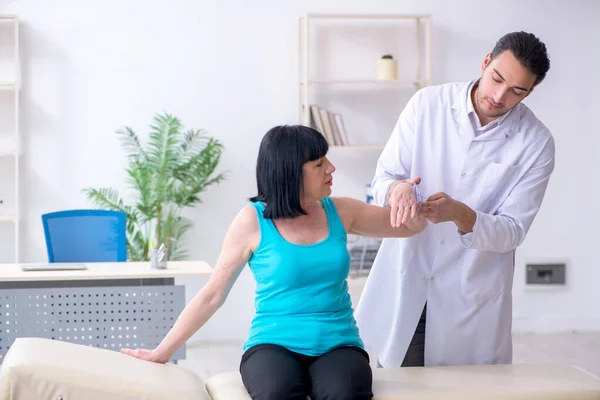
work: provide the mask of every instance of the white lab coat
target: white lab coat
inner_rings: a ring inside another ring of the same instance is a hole
[[[424,232],[411,238],[383,240],[355,313],[361,335],[368,350],[376,353],[383,367],[399,366],[402,362],[424,306],[427,301],[427,315],[425,349],[425,365],[452,365],[512,363],[512,287],[515,249],[522,243],[540,207],[554,164],[555,149],[552,134],[523,103],[519,104],[494,128],[477,136],[467,114],[471,105],[468,93],[473,82],[427,87],[417,92],[404,109],[379,159],[372,187],[375,203],[385,206],[388,187],[393,180],[421,176],[420,191],[425,198],[437,192],[443,192],[475,209],[477,216],[473,232],[462,236],[453,222],[430,224]]]

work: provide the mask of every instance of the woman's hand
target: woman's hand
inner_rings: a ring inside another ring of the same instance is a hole
[[[388,193],[388,205],[391,209],[390,220],[392,228],[398,228],[406,223],[410,219],[417,217],[417,201],[414,192],[413,184],[419,184],[421,180],[419,176],[415,178],[407,180],[393,182],[390,187]]]
[[[126,348],[122,348],[121,351],[123,353],[134,357],[143,360],[158,363],[166,363],[168,360],[168,356],[165,360],[165,357],[161,357],[157,354],[155,350],[144,349],[142,348],[132,349]]]

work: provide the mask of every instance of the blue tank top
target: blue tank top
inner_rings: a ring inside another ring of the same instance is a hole
[[[327,215],[329,232],[327,237],[318,243],[306,245],[293,244],[285,240],[279,233],[273,221],[263,217],[264,205],[260,202],[252,203],[257,213],[260,229],[260,243],[248,262],[256,281],[255,313],[244,349],[260,344],[273,344],[282,346],[294,352],[311,356],[319,356],[334,348],[342,346],[355,346],[363,348],[354,316],[348,289],[347,278],[349,273],[350,261],[345,230],[331,198],[324,198],[322,203]]]

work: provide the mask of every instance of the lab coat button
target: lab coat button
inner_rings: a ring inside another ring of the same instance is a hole
[[[445,242],[443,239],[441,242],[442,245],[446,243]]]
[[[434,279],[433,275],[431,278],[430,276],[430,280],[434,280]]]
[[[463,172],[461,175],[463,177],[467,176],[465,175],[467,174]]]

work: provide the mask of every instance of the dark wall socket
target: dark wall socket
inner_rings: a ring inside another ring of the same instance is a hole
[[[565,285],[565,275],[566,264],[527,264],[526,284],[562,285]]]

